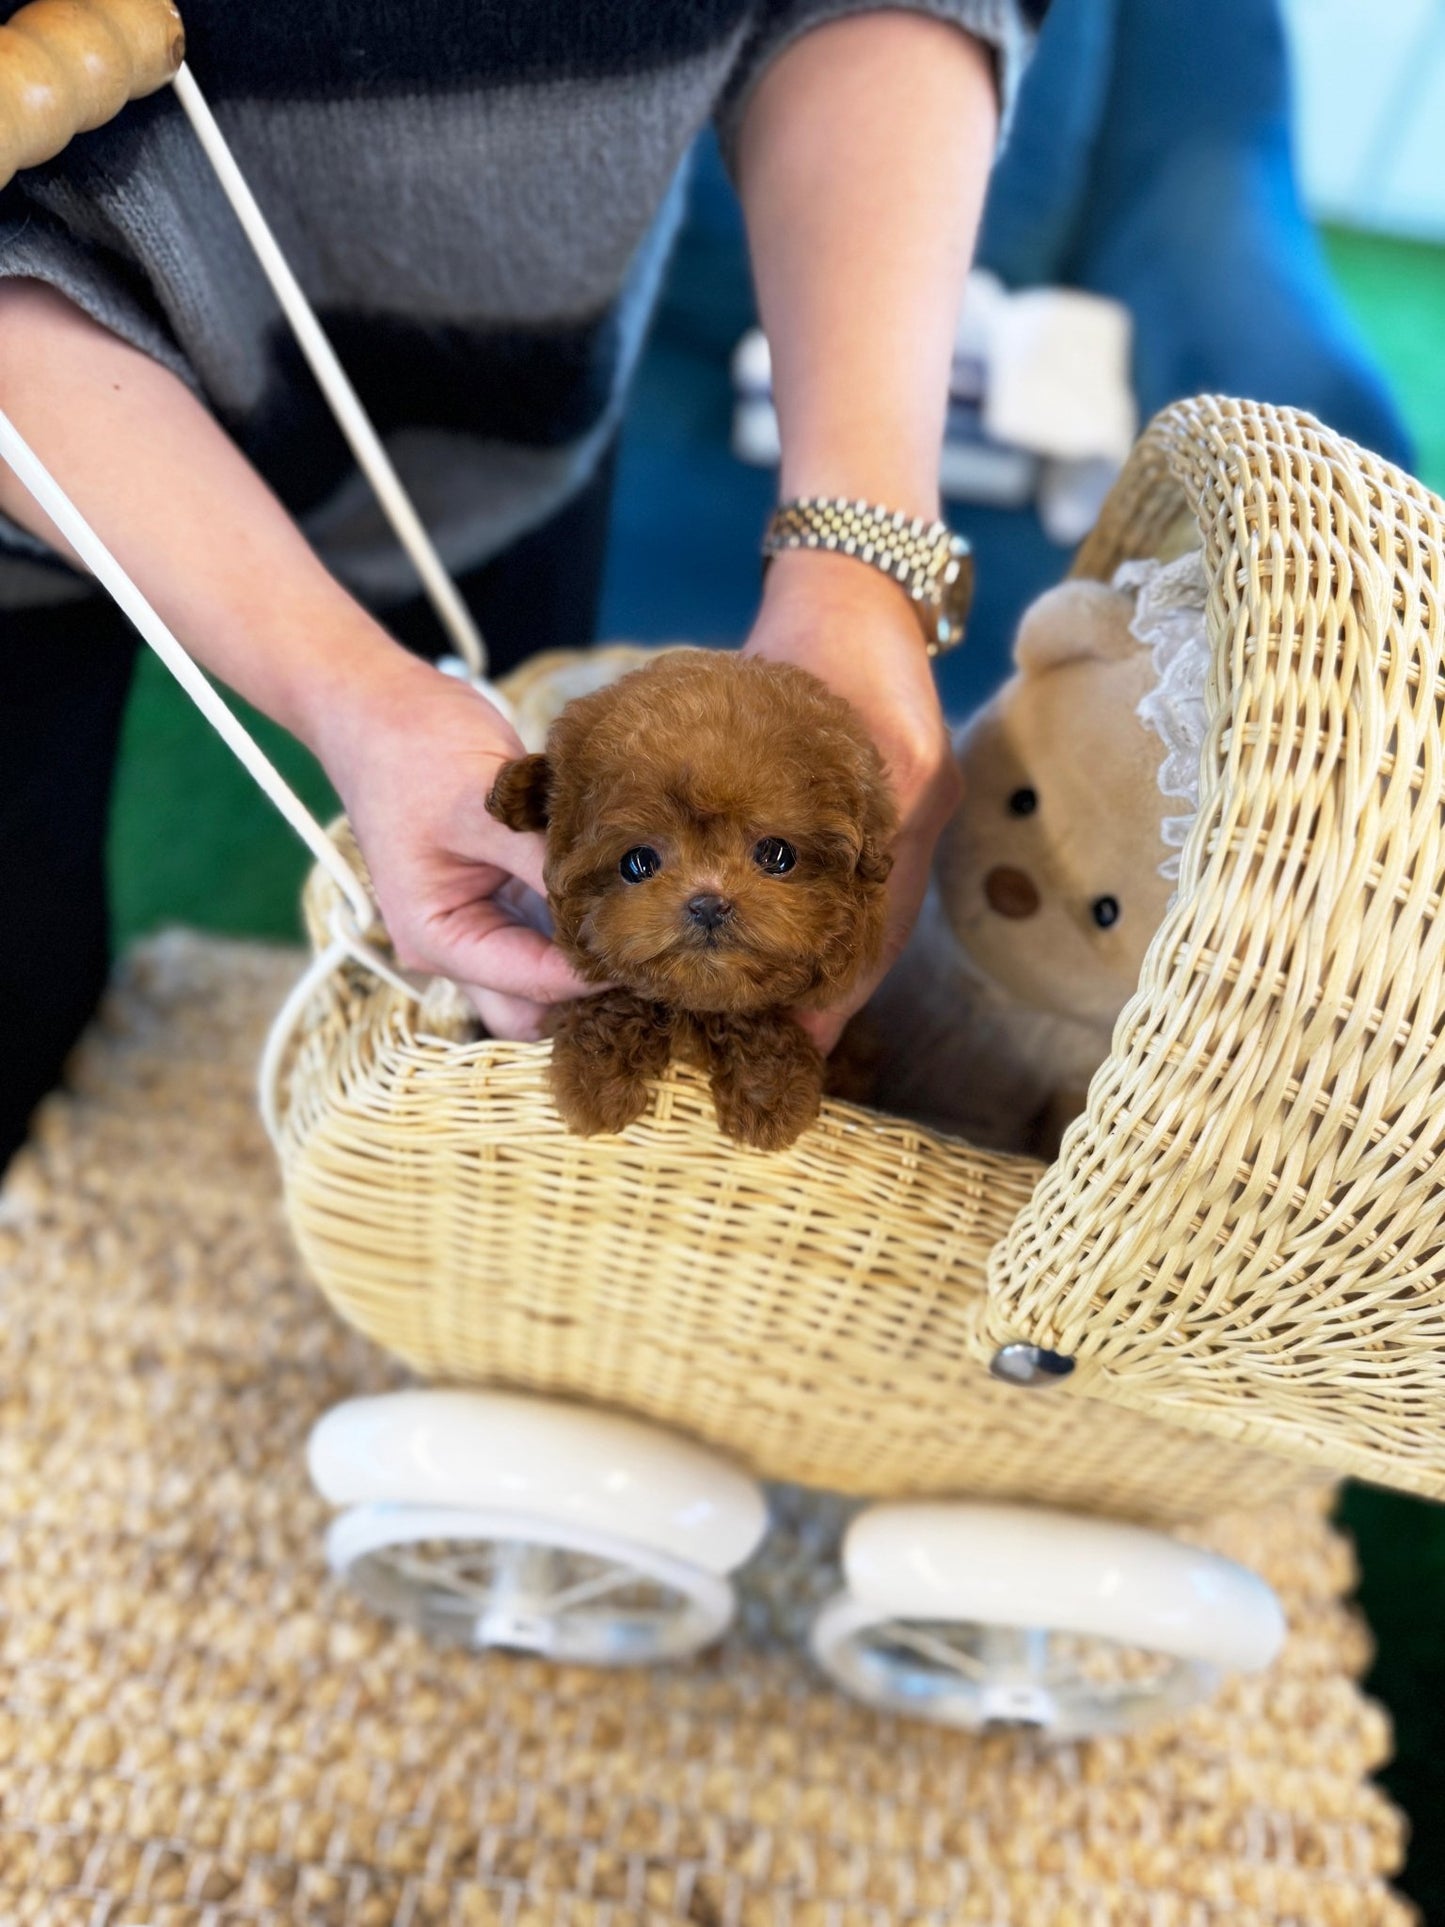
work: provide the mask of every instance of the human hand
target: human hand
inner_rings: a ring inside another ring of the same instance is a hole
[[[501,765],[524,753],[522,743],[495,707],[470,687],[397,650],[381,670],[331,704],[313,735],[314,746],[346,809],[367,863],[382,916],[402,967],[451,978],[466,990],[490,1034],[518,1041],[538,1038],[549,1005],[596,991],[578,976],[556,945],[523,917],[522,887],[545,898],[543,837],[511,831],[488,813],[485,802]]]
[[[865,1003],[905,945],[927,889],[934,847],[962,792],[928,657],[916,616],[899,586],[854,559],[815,551],[790,551],[776,556],[768,570],[762,607],[743,653],[789,662],[810,671],[853,704],[871,733],[885,761],[900,820],[888,890],[887,924],[881,960],[841,1004],[824,1011],[797,1012],[798,1020],[825,1053],[833,1049],[848,1019]]]

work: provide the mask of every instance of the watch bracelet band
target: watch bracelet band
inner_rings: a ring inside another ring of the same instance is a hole
[[[860,500],[837,497],[797,497],[778,506],[769,522],[761,548],[765,559],[789,550],[808,549],[840,553],[864,562],[895,580],[918,608],[929,655],[938,654],[962,641],[962,622],[953,626],[956,632],[941,638],[925,611],[935,611],[965,573],[964,600],[971,590],[972,561],[968,543],[940,520],[930,522]]]

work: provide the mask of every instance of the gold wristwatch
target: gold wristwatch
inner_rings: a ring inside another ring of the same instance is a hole
[[[772,516],[763,540],[763,556],[768,559],[783,551],[805,549],[832,551],[858,559],[896,580],[915,605],[929,655],[938,656],[962,642],[973,593],[974,573],[970,544],[941,521],[929,522],[859,500],[802,496],[781,504]]]

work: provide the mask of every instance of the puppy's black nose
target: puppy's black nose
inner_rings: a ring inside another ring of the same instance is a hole
[[[733,908],[731,901],[715,893],[700,893],[689,899],[686,905],[686,913],[690,921],[702,929],[709,932],[716,930],[732,916]]]

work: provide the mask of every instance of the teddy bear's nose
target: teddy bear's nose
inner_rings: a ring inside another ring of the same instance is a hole
[[[731,901],[715,893],[700,893],[687,900],[686,912],[690,921],[706,931],[716,930],[732,915],[733,907]]]
[[[1037,887],[1025,872],[1011,867],[1000,866],[988,871],[983,883],[984,894],[991,908],[1001,915],[1015,919],[1027,918],[1039,911],[1041,900]]]

